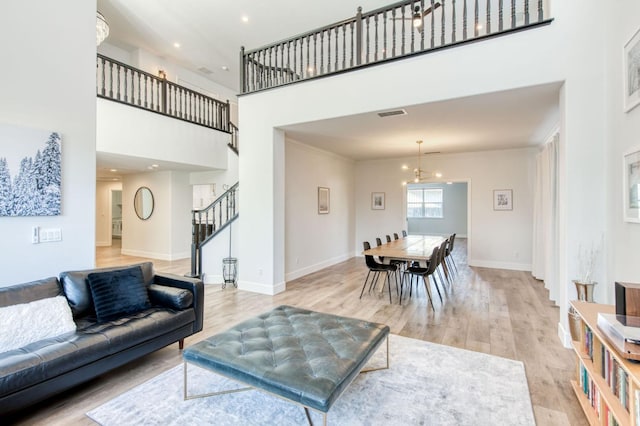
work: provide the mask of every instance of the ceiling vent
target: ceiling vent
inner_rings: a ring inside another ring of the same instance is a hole
[[[198,68],[198,72],[199,71],[204,74],[211,75],[209,74],[213,74],[213,71],[203,66],[203,67]]]
[[[378,113],[379,117],[383,118],[386,117],[402,115],[407,115],[407,112],[403,109],[398,109],[400,110],[395,110],[383,112]]]

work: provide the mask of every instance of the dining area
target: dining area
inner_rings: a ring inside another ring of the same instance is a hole
[[[393,298],[394,293],[399,305],[410,301],[414,292],[414,285],[417,296],[419,285],[423,284],[431,309],[435,310],[432,289],[434,287],[441,305],[444,301],[443,295],[453,284],[457,271],[457,267],[453,255],[456,233],[447,236],[435,235],[410,235],[403,229],[401,238],[397,233],[393,233],[393,238],[389,235],[385,235],[386,243],[380,238],[376,237],[376,246],[372,247],[368,241],[363,241],[363,253],[368,271],[360,295],[361,300],[366,293],[380,296],[387,290],[390,303],[394,303]]]

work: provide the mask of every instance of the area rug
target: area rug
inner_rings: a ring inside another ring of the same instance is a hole
[[[535,425],[524,367],[521,362],[398,336],[390,335],[390,369],[360,374],[331,408],[326,418],[330,425]],[[183,401],[183,368],[181,364],[107,402],[87,413],[88,417],[103,426],[150,425],[304,425],[308,422],[302,407],[256,390]],[[189,364],[189,395],[242,387],[237,383]],[[368,363],[370,367],[383,366],[385,361],[384,343]],[[313,424],[322,424],[322,414],[311,411]]]

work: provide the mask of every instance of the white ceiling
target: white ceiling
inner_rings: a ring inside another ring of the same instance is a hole
[[[214,72],[202,76],[237,91],[240,46],[252,49],[353,16],[360,5],[367,11],[391,4],[393,0],[337,0],[310,2],[286,0],[255,1],[243,0],[97,0],[98,9],[106,18],[110,26],[109,43],[128,50],[139,47],[196,72],[203,67]],[[406,106],[407,115],[383,118],[372,113],[286,127],[287,135],[295,140],[357,160],[408,156],[416,153],[416,140],[424,139],[423,151],[458,152],[513,148],[541,144],[558,121],[559,84],[552,84],[427,104]],[[118,167],[119,159],[113,156],[108,161],[98,156],[98,175],[111,168],[138,170],[148,168],[148,161],[141,159],[125,160],[126,167]],[[163,168],[176,170],[183,166],[166,163]],[[180,48],[173,47],[175,42],[180,43]],[[249,22],[241,21],[245,15]]]

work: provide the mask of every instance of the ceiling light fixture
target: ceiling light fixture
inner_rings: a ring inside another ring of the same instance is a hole
[[[418,183],[426,181],[433,178],[441,178],[442,174],[438,172],[430,172],[426,171],[421,168],[421,157],[422,153],[421,150],[421,146],[423,142],[422,140],[415,141],[418,145],[418,155],[417,168],[413,168],[414,176],[413,183]]]
[[[242,22],[247,23],[249,22],[249,20],[248,16],[244,15],[241,18]]]
[[[103,15],[99,12],[97,12],[96,29],[96,35],[97,47],[108,37],[109,33],[109,26],[106,20]]]
[[[174,42],[173,45],[175,48],[180,48],[181,46],[182,45],[178,42]]]

